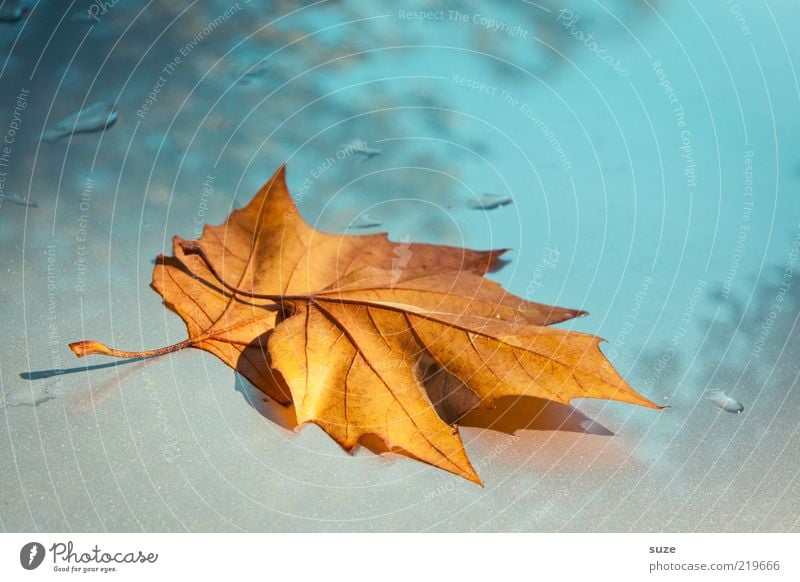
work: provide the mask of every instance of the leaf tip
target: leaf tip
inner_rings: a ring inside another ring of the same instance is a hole
[[[473,474],[465,477],[468,479],[468,480],[482,488],[486,487],[485,486],[483,482],[477,473],[473,472]]]
[[[288,189],[286,181],[286,169],[287,165],[284,161],[267,181],[261,189],[268,195],[275,187],[280,187],[288,193]]]
[[[510,248],[503,248],[499,249],[494,249],[485,252],[488,256],[488,260],[485,271],[489,272],[495,272],[499,270],[509,263],[510,261],[502,256],[511,250]]]
[[[634,396],[631,400],[631,403],[653,409],[658,410],[662,410],[667,407],[658,404],[654,402],[632,389],[631,390]]]

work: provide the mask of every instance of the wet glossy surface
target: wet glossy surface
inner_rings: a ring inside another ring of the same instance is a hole
[[[549,2],[472,3],[323,2],[307,9],[289,2],[115,3],[65,14],[63,2],[36,2],[17,22],[0,22],[2,105],[0,191],[38,202],[36,207],[0,202],[0,315],[6,331],[0,353],[0,475],[0,528],[7,530],[193,530],[798,531],[800,490],[797,260],[800,249],[800,86],[795,75],[800,47],[800,9],[790,3],[575,2],[567,9]],[[378,218],[393,239],[514,250],[506,267],[492,276],[516,295],[589,311],[571,327],[606,337],[605,352],[634,388],[668,408],[661,412],[600,401],[575,401],[575,409],[527,402],[539,415],[531,428],[515,434],[462,427],[462,437],[486,488],[398,456],[378,456],[364,449],[350,457],[314,425],[295,433],[285,429],[285,415],[210,354],[190,350],[152,361],[109,366],[106,359],[75,360],[65,344],[89,337],[135,351],[183,340],[186,328],[149,287],[153,257],[170,249],[172,235],[195,238],[205,223],[218,223],[247,200],[283,161],[302,216],[318,228],[334,232],[362,213]],[[120,116],[111,128],[43,143],[43,131],[97,100],[112,103]],[[478,213],[468,203],[484,191],[510,196],[515,203]],[[741,414],[729,414],[704,397],[715,388],[747,406]],[[353,141],[365,142],[381,155],[352,154]]]

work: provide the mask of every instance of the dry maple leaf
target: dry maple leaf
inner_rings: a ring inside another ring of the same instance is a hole
[[[186,322],[189,338],[172,346],[143,352],[124,352],[90,340],[69,344],[76,355],[102,354],[120,357],[148,357],[193,347],[212,352],[280,404],[294,403],[298,424],[314,422],[349,451],[368,436],[377,436],[391,448],[479,483],[453,422],[472,407],[490,407],[498,398],[524,395],[566,404],[573,398],[602,398],[659,408],[627,385],[601,353],[598,337],[548,326],[584,314],[580,311],[533,303],[510,294],[482,275],[496,266],[503,250],[481,252],[445,246],[389,242],[385,234],[361,236],[325,234],[303,222],[287,189],[283,166],[244,208],[233,212],[223,225],[206,227],[199,241],[173,240],[174,257],[160,257],[154,270],[153,285],[168,306]],[[403,257],[403,269],[397,268],[396,257]]]

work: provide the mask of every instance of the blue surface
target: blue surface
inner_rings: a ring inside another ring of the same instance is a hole
[[[0,368],[4,407],[0,419],[0,528],[7,530],[226,530],[785,531],[800,530],[798,436],[798,255],[800,231],[797,56],[800,9],[789,3],[616,2],[460,3],[323,2],[298,9],[294,3],[115,3],[92,24],[71,18],[90,3],[32,2],[22,21],[0,24],[3,134],[11,137],[0,193],[29,196],[36,208],[2,200],[0,207],[0,318],[6,325]],[[183,340],[185,327],[148,286],[154,256],[169,251],[172,235],[193,238],[201,223],[221,223],[233,207],[241,206],[283,161],[303,217],[320,229],[335,231],[363,212],[381,221],[392,239],[515,249],[495,279],[520,297],[589,310],[590,315],[567,326],[606,337],[605,352],[633,386],[668,409],[659,412],[599,400],[572,403],[595,422],[577,430],[526,430],[513,436],[467,428],[460,432],[486,488],[412,461],[360,451],[351,458],[314,425],[293,433],[270,420],[257,392],[211,355],[192,351],[140,364],[53,375],[40,372],[78,366],[65,344],[88,337],[136,350]],[[98,99],[114,103],[120,117],[111,128],[44,144],[43,130]],[[485,212],[467,208],[471,198],[486,191],[513,196],[514,204]],[[356,137],[383,151],[375,159],[337,158],[337,150]],[[720,389],[744,405],[742,414],[726,412],[705,396]],[[417,11],[442,11],[422,19]]]

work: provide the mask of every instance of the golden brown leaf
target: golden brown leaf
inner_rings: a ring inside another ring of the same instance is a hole
[[[121,352],[95,342],[78,342],[70,346],[80,356],[96,353],[124,357],[158,355],[192,346],[215,354],[279,403],[294,403],[298,423],[317,423],[347,450],[375,436],[392,448],[479,483],[455,427],[450,424],[475,407],[490,407],[498,399],[511,396],[532,397],[565,404],[575,398],[600,398],[658,407],[626,385],[603,355],[594,336],[548,326],[584,314],[580,311],[528,302],[509,293],[482,275],[496,265],[502,251],[479,252],[451,247],[389,242],[385,235],[355,236],[324,234],[303,223],[288,192],[282,167],[245,208],[233,212],[225,224],[207,227],[199,241],[173,240],[174,257],[161,257],[154,271],[153,286],[164,298],[166,304],[186,322],[189,338],[175,345],[147,352]]]

